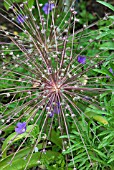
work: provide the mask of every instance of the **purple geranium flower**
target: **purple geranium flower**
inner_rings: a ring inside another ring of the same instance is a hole
[[[26,122],[20,123],[22,122],[18,122],[16,126],[15,131],[17,134],[21,134],[25,132],[26,130]]]
[[[19,25],[20,24],[24,23],[24,22],[26,18],[26,17],[21,15],[20,13],[17,17],[17,21]]]
[[[86,62],[86,57],[84,56],[78,56],[77,61],[82,64],[85,64]]]
[[[45,3],[45,4],[42,9],[43,10],[45,14],[49,14],[55,6],[55,4],[53,3]]]

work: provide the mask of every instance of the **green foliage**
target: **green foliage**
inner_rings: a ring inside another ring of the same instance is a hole
[[[23,148],[25,149],[20,150],[15,157],[12,163],[10,162],[13,156],[13,154],[0,161],[0,166],[1,170],[23,170],[25,168],[29,158],[26,158],[26,156],[30,151],[31,153],[31,148]],[[61,155],[57,152],[50,151],[46,151],[46,154],[43,154],[41,159],[40,156],[41,158],[41,154],[40,152],[34,153],[33,154],[30,162],[29,163],[28,168],[34,167],[38,165],[40,165],[38,166],[42,168],[40,169],[44,169],[46,167],[46,165],[45,167],[46,163],[48,168],[48,165],[52,163],[54,160],[55,162],[59,160],[58,164],[59,163],[61,163],[62,166],[64,166],[64,161],[62,155]],[[39,164],[38,162],[39,158],[41,162],[41,164]],[[50,168],[55,168],[52,166],[50,166]],[[41,165],[43,162],[44,166],[42,165]],[[39,148],[39,145],[38,146]],[[57,168],[57,165],[56,166]]]
[[[114,78],[113,74],[107,69],[108,68],[102,67],[101,71],[100,69],[94,69],[95,72],[102,73],[102,74],[110,76],[113,80]]]

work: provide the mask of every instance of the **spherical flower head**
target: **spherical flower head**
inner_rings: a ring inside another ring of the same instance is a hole
[[[86,62],[86,57],[84,56],[78,56],[77,61],[82,64],[85,64]]]
[[[17,17],[17,21],[19,25],[20,24],[24,23],[26,18],[24,17],[26,16],[22,16],[20,13]]]
[[[25,132],[26,130],[26,122],[20,123],[22,122],[18,122],[16,126],[15,131],[17,134],[21,134]]]
[[[55,4],[53,3],[45,3],[45,4],[42,9],[46,15],[50,13],[55,6]]]

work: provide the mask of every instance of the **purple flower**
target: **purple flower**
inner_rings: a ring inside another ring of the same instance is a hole
[[[54,106],[53,110],[53,114],[59,114],[60,112],[60,103],[59,102]]]
[[[26,122],[20,123],[22,122],[18,122],[16,126],[15,131],[17,134],[21,134],[25,132],[26,130]]]
[[[109,69],[110,73],[112,73],[114,76],[114,72],[112,68]]]
[[[86,57],[84,56],[78,56],[77,61],[82,64],[85,64],[86,62]]]
[[[111,73],[114,75],[114,72],[112,68],[110,68],[109,71]],[[110,78],[110,76],[106,75],[107,78]]]
[[[42,9],[43,10],[45,14],[49,14],[55,6],[54,3],[45,3],[45,4]]]
[[[17,21],[19,25],[20,24],[24,23],[24,22],[26,18],[26,17],[21,15],[20,13],[17,17]]]
[[[50,118],[52,118],[54,114],[53,113],[52,111],[49,115]]]

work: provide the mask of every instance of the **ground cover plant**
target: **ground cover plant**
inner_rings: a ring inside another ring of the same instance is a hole
[[[114,36],[114,27],[113,29],[114,19],[113,12],[106,13],[104,17],[98,20],[97,15],[94,16],[86,11],[83,1],[61,1],[57,0],[53,1],[30,0],[26,1],[18,0],[5,0],[4,5],[6,9],[0,9],[0,16],[13,25],[13,29],[9,30],[4,27],[0,27],[0,36],[2,37],[0,43],[0,52],[1,56],[0,61],[0,116],[1,150],[0,170],[24,170],[28,169],[63,170],[113,170],[114,166],[114,101]],[[104,5],[112,11],[114,11],[114,7],[109,3],[102,1],[97,2]]]

